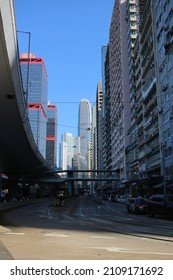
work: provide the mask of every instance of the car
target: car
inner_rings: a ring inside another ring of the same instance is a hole
[[[1,191],[1,195],[0,199],[1,197],[1,202],[4,202],[6,194],[6,192],[7,191],[3,190]]]
[[[120,201],[120,195],[116,195],[115,198],[115,202],[119,203]]]
[[[173,195],[155,194],[156,195],[152,195],[149,199],[148,206],[148,213],[150,217],[153,217],[157,215],[164,216],[168,217],[173,218]]]
[[[148,200],[144,198],[140,197],[131,197],[128,201],[126,205],[126,207],[129,213],[142,214],[146,214],[148,210]]]
[[[122,195],[119,197],[119,201],[117,201],[123,204],[126,204],[129,198],[129,195]]]

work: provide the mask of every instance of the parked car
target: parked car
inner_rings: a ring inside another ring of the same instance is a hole
[[[173,218],[173,195],[169,195],[157,194],[156,195],[152,195],[149,200],[148,205],[148,210],[149,216],[153,217],[153,216],[157,215],[166,216],[172,218]]]
[[[129,199],[126,205],[127,209],[129,213],[142,214],[146,214],[148,210],[148,200],[144,198],[140,197],[133,197]]]
[[[121,195],[119,198],[119,202],[121,203],[125,203],[123,204],[127,203],[128,199],[129,199],[129,195]]]
[[[1,191],[0,202],[4,202],[4,198],[6,194],[4,191]]]
[[[115,202],[118,202],[116,203],[120,202],[120,195],[116,195],[115,198]]]

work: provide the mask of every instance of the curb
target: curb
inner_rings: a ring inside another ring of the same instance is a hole
[[[32,204],[40,202],[46,200],[45,198],[39,198],[37,199],[25,200],[21,201],[11,202],[0,203],[0,212],[11,210],[17,208],[18,208]]]

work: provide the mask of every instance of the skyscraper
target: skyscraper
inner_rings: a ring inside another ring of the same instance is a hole
[[[89,101],[86,99],[82,99],[80,102],[78,118],[78,135],[80,138],[80,154],[86,161],[88,158],[88,153],[89,145],[91,138],[91,107]]]
[[[91,143],[92,152],[91,159],[91,165],[92,169],[97,169],[97,151],[96,153],[97,147],[97,133],[96,116],[96,105],[93,105],[92,108],[92,126]]]
[[[97,134],[97,169],[100,170],[102,169],[102,144],[103,146],[102,137],[102,103],[103,98],[102,87],[102,82],[98,82],[97,84],[96,97],[96,116]]]
[[[112,158],[111,139],[111,121],[110,102],[110,78],[109,59],[109,44],[106,49],[106,56],[104,50],[102,53],[102,68],[103,66],[102,72],[102,76],[105,75],[105,76],[106,77],[102,78],[103,88],[103,97],[102,114],[103,130],[102,134],[103,140],[103,169],[112,169]]]
[[[163,177],[163,185],[162,183],[164,193],[169,193],[173,187],[173,78],[172,80],[173,72],[173,5],[172,1],[158,1],[151,0],[151,7],[153,23],[154,31],[155,61],[157,75],[156,76],[157,101],[158,107],[158,120],[160,135],[160,151],[161,159],[160,157],[161,167],[161,174]],[[149,134],[155,133],[156,123],[150,128]],[[158,151],[159,145],[157,141],[154,148],[154,144],[151,148],[152,152],[154,150]],[[150,97],[150,103],[152,100]]]
[[[73,160],[78,154],[79,156],[80,148],[80,141],[79,137],[72,137],[74,136],[70,133],[65,132],[61,137],[60,148],[59,166],[63,169],[61,170],[72,169],[74,164]]]
[[[28,108],[28,114],[30,123],[34,138],[40,152],[45,159],[46,156],[46,137],[47,115],[47,109],[48,81],[48,77],[44,62],[42,58],[35,58],[33,53],[29,54],[29,59],[27,53],[23,53],[20,58],[21,71],[23,80],[23,84],[24,90],[26,94],[26,101]]]
[[[48,104],[47,107],[47,126],[46,145],[46,159],[50,164],[52,166],[56,166],[57,145],[57,110],[56,105],[50,104]]]
[[[126,15],[126,0],[115,0],[115,2],[111,21],[109,43],[109,48],[110,88],[110,104],[111,126],[112,167],[116,172],[118,177],[122,180],[126,178],[126,167],[125,150],[129,143],[129,139],[128,132],[130,125],[130,104],[129,85],[128,54],[127,28]]]

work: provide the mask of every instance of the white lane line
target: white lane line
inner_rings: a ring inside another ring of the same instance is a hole
[[[142,233],[152,234],[151,233],[151,228],[146,226],[142,227],[134,226],[135,227],[130,226],[126,226],[124,227],[116,227],[116,229],[125,230],[130,230],[128,231],[132,232],[136,233],[137,232],[141,234]],[[165,232],[164,229],[157,229],[159,230],[154,229],[156,230],[154,234],[156,235],[159,234],[163,234],[163,236]],[[170,235],[172,235],[172,232],[169,232]],[[167,233],[168,235],[168,232]]]
[[[67,237],[70,235],[66,234],[56,234],[50,233],[48,234],[44,234],[44,236],[51,237],[64,237],[62,238]]]
[[[79,213],[75,212],[75,216],[76,215],[84,217],[87,216],[82,213],[80,211]]]
[[[10,235],[25,235],[25,233],[21,233],[13,232],[6,232],[3,234]]]
[[[141,251],[141,248],[139,251],[135,251],[132,249],[125,248],[113,247],[85,247],[83,248],[90,249],[96,249],[105,250],[109,252],[124,253],[139,254],[143,254],[158,255],[162,255],[173,256],[173,253],[166,252],[162,252],[148,251]]]
[[[52,219],[54,218],[52,216],[42,215],[38,215],[39,218],[43,218]]]
[[[118,212],[116,213],[123,215],[121,214],[125,214],[123,212],[113,209],[115,208],[111,208],[111,207],[106,205],[106,207],[110,209],[115,212]],[[127,220],[134,221],[134,219],[130,218],[118,217],[114,217],[116,218],[124,220]]]
[[[62,214],[63,218],[70,220],[74,220],[74,217],[63,214],[63,216]]]
[[[112,225],[112,221],[111,223],[110,221],[99,218],[90,218],[90,220],[95,221],[101,223],[99,222],[106,224]]]
[[[97,239],[116,239],[116,237],[106,236],[90,236],[90,238]]]

